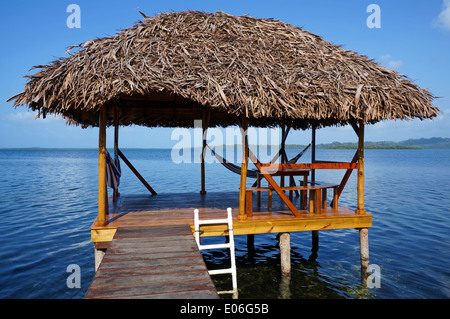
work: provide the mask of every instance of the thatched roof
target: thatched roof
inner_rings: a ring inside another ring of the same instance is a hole
[[[250,125],[262,126],[279,124],[283,120],[293,121],[293,128],[306,128],[312,123],[319,126],[343,124],[354,118],[370,124],[385,119],[433,118],[441,112],[432,104],[433,97],[430,92],[419,87],[405,76],[384,67],[364,56],[332,44],[298,27],[271,19],[258,19],[246,16],[232,16],[221,12],[208,13],[190,11],[165,13],[144,20],[109,37],[94,39],[70,48],[71,56],[38,67],[40,71],[30,76],[23,92],[11,98],[16,106],[25,105],[41,114],[50,113],[62,115],[71,123],[96,126],[98,122],[98,110],[104,105],[108,105],[108,124],[112,119],[112,105],[119,105],[121,125],[134,124],[152,126],[193,126],[193,119],[199,119],[203,108],[212,110],[210,126],[236,124],[236,115],[245,114],[250,118]]]

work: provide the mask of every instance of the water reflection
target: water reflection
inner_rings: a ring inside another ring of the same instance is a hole
[[[329,298],[333,299],[352,298],[373,298],[374,296],[366,286],[364,281],[355,280],[360,271],[352,272],[352,277],[348,278],[349,269],[337,264],[335,259],[324,260],[326,265],[320,265],[318,253],[319,249],[318,240],[313,240],[311,245],[310,237],[307,241],[310,247],[292,243],[291,257],[292,271],[288,276],[281,273],[279,246],[276,234],[268,234],[264,235],[235,236],[236,244],[236,257],[238,281],[239,299],[251,299],[255,298],[268,299]],[[222,250],[212,250],[208,251],[201,251],[208,269],[230,268],[229,255]],[[211,277],[218,290],[228,290],[231,286],[231,276],[224,275]],[[225,238],[218,239],[213,237],[203,238],[216,243],[224,242]],[[302,255],[301,251],[308,251],[312,252],[306,256]],[[221,295],[221,298],[232,298],[232,296]],[[327,264],[333,264],[332,268]],[[331,273],[329,268],[334,269]]]
[[[288,275],[282,274],[281,277],[279,287],[279,295],[278,299],[291,299],[291,293],[290,288],[291,276],[289,273]]]

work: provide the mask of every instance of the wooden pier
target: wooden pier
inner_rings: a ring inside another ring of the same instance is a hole
[[[84,298],[145,298],[210,299],[219,299],[218,295],[193,236],[190,227],[186,225],[122,227],[116,231],[112,241],[108,243],[106,253]]]
[[[211,192],[205,195],[201,195],[197,193],[175,194],[163,194],[156,196],[141,195],[125,196],[120,196],[115,203],[110,200],[108,219],[105,226],[99,226],[94,222],[91,228],[91,240],[101,248],[103,243],[109,243],[114,237],[117,230],[123,227],[136,227],[188,225],[194,230],[194,209],[199,209],[201,219],[215,219],[226,218],[226,207],[233,207],[234,235],[241,235],[305,231],[313,231],[348,228],[359,228],[372,227],[372,214],[355,214],[355,211],[343,206],[338,206],[336,210],[329,206],[318,214],[314,214],[307,210],[301,210],[299,215],[295,216],[283,206],[283,202],[278,198],[274,197],[273,206],[270,211],[264,205],[254,211],[252,216],[244,220],[238,220],[239,211],[238,206],[239,199],[236,193],[215,193]],[[205,226],[203,236],[222,236],[227,234],[225,225]],[[295,200],[300,201],[299,196]],[[263,197],[263,201],[267,198]]]
[[[264,206],[256,207],[251,217],[239,221],[239,198],[236,192],[210,192],[204,196],[199,193],[147,195],[121,195],[113,201],[110,197],[106,224],[99,227],[95,221],[91,227],[91,239],[95,243],[96,251],[106,251],[85,298],[172,298],[176,299],[195,298],[219,298],[193,236],[194,228],[194,209],[199,209],[200,219],[226,219],[226,207],[233,207],[233,230],[235,235],[247,235],[269,233],[287,233],[299,231],[316,231],[347,228],[361,229],[372,226],[372,214],[355,214],[354,210],[341,206],[336,208],[328,207],[319,214],[312,213],[308,210],[301,210],[299,215],[295,216],[283,206],[284,204],[279,198],[274,197],[271,210]],[[220,236],[227,235],[227,225],[204,226],[202,236]],[[301,197],[294,197],[293,202],[297,205]],[[263,195],[262,202],[268,199]]]

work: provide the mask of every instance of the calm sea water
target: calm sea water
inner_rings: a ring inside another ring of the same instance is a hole
[[[279,254],[276,234],[255,235],[255,251],[247,251],[247,236],[236,236],[238,283],[241,298],[450,298],[450,292],[450,207],[450,150],[366,150],[366,210],[373,215],[373,227],[369,229],[370,262],[380,267],[380,287],[369,289],[361,285],[358,232],[354,229],[321,231],[318,258],[311,260],[311,232],[291,233],[292,257],[292,273],[289,279],[280,275]],[[0,298],[83,298],[94,274],[94,248],[90,240],[89,228],[97,214],[97,150],[44,150],[0,150],[1,179],[0,184]],[[123,150],[131,162],[159,193],[198,193],[200,186],[200,164],[172,163],[170,150]],[[214,188],[218,191],[236,191],[240,178],[218,164],[206,165],[207,180],[206,187],[209,192]],[[123,164],[123,175],[120,188],[122,194],[142,194],[148,192]],[[356,178],[353,174],[339,202],[347,207],[356,208]],[[318,150],[316,158],[349,161],[355,150]],[[79,265],[81,272],[81,288],[68,288],[66,281],[70,273],[66,268],[72,264]],[[208,264],[225,264],[227,258],[222,253],[213,251],[204,255]],[[317,172],[317,179],[338,182],[342,176],[342,171]],[[226,280],[216,279],[217,287],[228,285]],[[288,157],[293,157],[300,150],[288,150]]]

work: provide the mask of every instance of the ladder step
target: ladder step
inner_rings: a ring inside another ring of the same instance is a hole
[[[210,270],[208,271],[210,275],[224,274],[228,274],[228,273],[232,274],[233,273],[233,269],[229,268],[225,269],[220,269]]]
[[[228,224],[229,220],[227,219],[217,219],[215,220],[199,220],[198,223],[199,225],[203,225],[218,224]]]
[[[227,243],[223,244],[219,244],[203,245],[199,245],[199,249],[201,250],[210,249],[218,249],[227,248],[231,248],[231,244],[230,243]]]
[[[237,285],[237,276],[235,256],[234,237],[232,224],[233,224],[232,216],[232,212],[231,208],[227,208],[227,219],[205,220],[199,220],[199,213],[198,209],[194,209],[194,221],[195,231],[194,236],[198,246],[199,250],[214,249],[219,249],[226,248],[230,249],[231,268],[210,270],[207,272],[211,275],[224,274],[232,274],[232,282],[233,290],[224,292],[221,293],[233,293],[233,298],[237,298],[238,294]],[[214,224],[227,224],[228,228],[229,238],[229,242],[227,243],[219,244],[201,245],[200,240],[200,225],[211,225]]]

